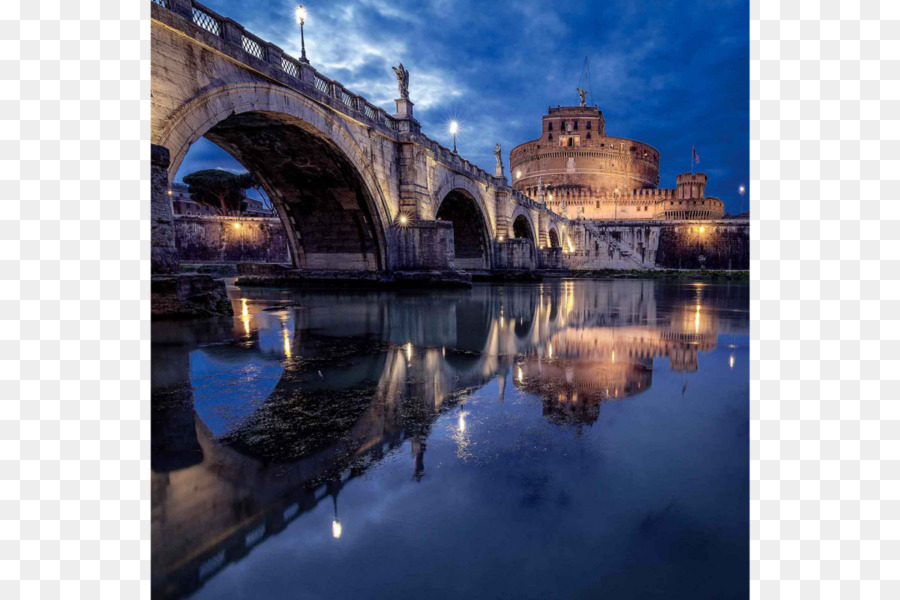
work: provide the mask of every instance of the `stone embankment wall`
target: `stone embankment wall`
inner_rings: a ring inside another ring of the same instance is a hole
[[[185,263],[227,263],[250,262],[291,263],[284,227],[279,219],[261,218],[242,218],[181,216],[174,219],[175,231],[175,240],[178,261]]]
[[[610,224],[603,222],[581,221],[569,227],[569,236],[576,249],[572,251],[546,248],[539,251],[539,268],[551,269],[588,270],[611,269],[700,269],[749,270],[749,222],[720,220],[715,221],[690,221],[649,224],[643,223],[624,223]]]

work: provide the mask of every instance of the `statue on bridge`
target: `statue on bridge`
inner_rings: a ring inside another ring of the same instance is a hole
[[[586,106],[586,97],[589,93],[586,89],[576,88],[580,98],[580,104],[581,108]]]
[[[409,100],[409,94],[408,90],[409,82],[409,71],[405,69],[401,62],[398,67],[392,67],[392,68],[396,75],[398,80],[398,87],[400,92],[401,98]]]
[[[499,167],[502,169],[503,164],[502,161],[502,155],[501,144],[497,143],[495,146],[494,154],[497,165]]]

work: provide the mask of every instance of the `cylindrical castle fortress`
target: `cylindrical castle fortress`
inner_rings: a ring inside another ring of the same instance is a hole
[[[543,116],[541,137],[515,147],[510,154],[510,168],[514,188],[535,200],[543,200],[551,210],[570,218],[630,220],[641,219],[709,219],[722,217],[725,205],[716,198],[705,197],[706,175],[701,173],[678,175],[676,189],[659,189],[659,153],[653,146],[631,139],[606,136],[604,115],[596,106],[564,107],[549,108],[547,115]]]

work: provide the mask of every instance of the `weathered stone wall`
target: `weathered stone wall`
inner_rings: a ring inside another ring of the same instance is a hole
[[[172,273],[177,272],[177,264],[174,225],[174,217],[170,200],[167,194],[168,184],[168,169],[170,162],[170,153],[166,148],[156,145],[151,145],[151,271],[154,275]]]
[[[660,233],[659,245],[656,260],[657,267],[692,269],[702,268],[711,269],[749,269],[750,243],[749,225],[733,226],[710,224],[694,224],[692,225],[663,227]],[[705,260],[701,264],[701,255]]]
[[[203,262],[228,263],[248,262],[291,263],[284,227],[279,219],[181,216],[174,219],[177,255],[180,262],[194,263]]]
[[[403,227],[397,227],[393,229],[396,249],[394,263],[398,269],[418,269],[443,270],[456,268],[453,260],[454,239],[452,223],[444,221],[417,221]]]
[[[518,238],[508,239],[501,243],[496,243],[494,252],[495,262],[494,267],[498,269],[525,270],[535,269],[538,265],[537,250],[530,239]]]
[[[574,251],[565,251],[558,256],[546,250],[540,250],[543,268],[565,268],[574,270],[625,269],[701,269],[700,255],[706,258],[701,267],[708,269],[745,270],[749,268],[749,222],[708,221],[637,223],[624,223],[610,224],[606,222],[582,221],[570,225],[568,234],[575,247]]]

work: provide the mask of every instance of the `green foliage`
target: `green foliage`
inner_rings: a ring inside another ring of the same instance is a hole
[[[235,174],[221,169],[206,169],[193,172],[183,177],[183,182],[188,185],[191,199],[201,205],[212,207],[220,216],[239,216],[246,211],[245,193],[248,188],[256,188],[258,184],[250,173]]]

